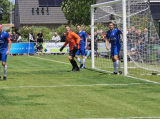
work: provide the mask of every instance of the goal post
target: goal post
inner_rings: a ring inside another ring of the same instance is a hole
[[[126,22],[126,0],[122,0],[122,4],[123,12],[122,10],[123,14],[123,49],[124,63],[124,75],[126,76],[128,74],[127,67],[127,40],[126,36],[127,32],[126,34],[127,30],[126,26],[127,28]]]
[[[123,31],[124,29],[123,34],[123,42],[124,52],[123,50],[124,58],[124,75],[126,76],[128,74],[127,67],[127,42],[126,35],[125,35],[127,30],[125,29],[127,29],[126,26],[127,26],[126,23],[126,0],[114,0],[116,1],[112,1],[98,4],[92,5],[91,6],[91,40],[92,38],[91,45],[91,51],[92,49],[91,54],[91,64],[92,68],[95,68],[94,61],[94,8],[102,6],[115,4],[120,3],[122,2],[123,14]]]
[[[94,68],[95,68],[94,61],[94,7],[91,6],[91,67]]]

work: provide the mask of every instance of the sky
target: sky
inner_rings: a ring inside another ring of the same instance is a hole
[[[15,0],[12,0],[13,4],[15,4]],[[9,1],[11,0],[7,0]]]

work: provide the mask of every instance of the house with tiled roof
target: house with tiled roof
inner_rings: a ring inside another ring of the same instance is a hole
[[[62,11],[60,6],[61,4],[50,6],[51,4],[55,4],[53,3],[48,3],[49,5],[46,5],[48,4],[44,2],[48,1],[49,2],[49,0],[15,0],[15,28],[18,29],[21,27],[28,25],[29,26],[33,26],[31,25],[38,26],[46,26],[51,29],[53,28],[57,28],[59,26],[63,24],[67,24],[67,21],[65,17],[63,12]],[[62,0],[58,0],[56,1],[61,1],[62,4]],[[52,2],[51,0],[50,1]]]
[[[51,29],[56,28],[62,25],[63,24],[67,24],[67,21],[61,9],[61,5],[64,0],[15,0],[15,28],[18,29],[21,27],[28,25],[29,26],[33,26],[31,25],[38,26],[45,26]],[[151,4],[151,11],[153,19],[158,21],[159,19],[160,21],[160,1],[158,0],[150,0]],[[103,17],[102,12],[105,16],[106,13],[99,9],[95,11],[95,18],[98,18],[99,13]],[[111,18],[108,17],[106,17],[102,19],[101,20],[102,23],[107,21]],[[112,0],[98,0],[97,3],[101,3],[109,1],[114,1]]]

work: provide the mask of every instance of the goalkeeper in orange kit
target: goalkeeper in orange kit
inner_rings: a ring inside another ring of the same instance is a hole
[[[69,53],[68,60],[69,58],[71,65],[72,63],[73,68],[72,68],[71,72],[80,71],[80,70],[75,60],[74,61],[75,54],[79,48],[80,37],[75,33],[71,31],[70,32],[70,27],[69,26],[65,26],[65,28],[66,32],[67,32],[65,36],[66,36],[65,42],[63,46],[61,47],[60,51],[62,51],[64,47],[68,44],[69,44],[70,51]]]

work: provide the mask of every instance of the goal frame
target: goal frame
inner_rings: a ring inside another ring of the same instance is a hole
[[[123,50],[124,48],[123,53],[124,58],[123,56],[124,62],[124,74],[126,77],[128,73],[127,66],[127,38],[126,34],[128,32],[126,32],[127,30],[126,17],[127,19],[126,14],[126,0],[116,0],[108,2],[107,2],[96,4],[91,5],[91,67],[94,68],[95,68],[94,59],[94,8],[103,6],[108,5],[110,5],[118,3],[122,3],[123,12],[122,10],[123,18]]]

